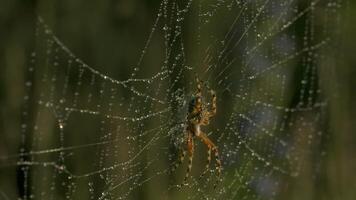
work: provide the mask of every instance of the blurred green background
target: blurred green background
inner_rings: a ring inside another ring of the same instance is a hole
[[[31,79],[39,82],[39,72],[32,77],[28,72],[32,52],[46,52],[40,44],[49,40],[46,35],[36,35],[37,18],[40,14],[56,36],[79,58],[92,67],[116,80],[125,80],[130,77],[141,55],[157,15],[161,2],[152,0],[146,1],[131,0],[91,1],[78,0],[56,1],[17,1],[3,0],[0,7],[0,77],[0,109],[1,113],[0,128],[0,199],[32,198],[30,194],[36,194],[32,199],[39,199],[41,192],[45,192],[41,199],[46,199],[51,186],[41,182],[45,176],[53,176],[53,172],[36,173],[31,175],[31,168],[23,170],[23,165],[15,164],[22,147],[26,149],[34,142],[31,133],[21,133],[24,123],[35,123],[36,119],[31,118],[31,114],[39,112],[35,99],[24,105],[24,98],[29,90],[24,86],[27,80]],[[332,199],[349,200],[356,198],[356,138],[355,134],[356,126],[356,81],[356,59],[354,55],[356,28],[356,1],[329,1],[340,5],[330,16],[336,17],[331,21],[314,24],[315,28],[332,30],[327,33],[331,40],[318,67],[318,78],[322,81],[320,86],[327,101],[325,127],[319,128],[325,135],[320,146],[326,155],[317,159],[318,173],[305,171],[296,179],[283,179],[283,190],[272,198],[278,199]],[[219,38],[223,37],[228,29],[222,25],[224,20],[232,22],[234,17],[224,14],[212,17],[215,21],[198,33],[199,22],[195,20],[196,14],[189,15],[183,25],[184,41],[188,66],[193,66],[203,60],[204,55],[203,48],[216,41],[209,36],[215,35]],[[70,120],[74,125],[69,124],[71,132],[65,135],[64,146],[68,146],[106,141],[98,135],[87,135],[88,132],[101,133],[106,131],[100,130],[100,122],[89,118],[80,119],[76,115]],[[181,180],[179,176],[169,175],[130,194],[127,199],[162,199],[155,194],[166,194],[169,199],[184,199],[188,197],[199,199],[204,197],[194,197],[194,189],[189,190],[190,194],[182,194],[178,192],[167,192],[167,187],[163,186],[168,179]],[[138,73],[142,78],[159,71],[165,56],[164,37],[153,35],[148,51]],[[42,111],[44,120],[42,136],[35,136],[41,145],[39,149],[53,149],[59,146],[56,142],[61,131],[54,128],[58,123],[49,111]],[[105,189],[106,185],[102,183],[91,195],[83,189],[75,189],[75,194],[67,195],[69,189],[58,185],[76,182],[72,181],[64,182],[59,174],[52,183],[56,182],[55,194],[49,195],[53,199],[87,199],[99,197],[101,189]],[[142,163],[154,161],[152,168],[165,166],[169,162],[167,157],[175,157],[174,149],[150,149]],[[68,166],[72,169],[84,169],[91,164],[91,159],[81,159],[95,154],[94,150],[89,150],[82,155],[78,152]],[[222,199],[269,199],[273,197],[262,197],[247,189],[237,195],[220,197],[212,194],[211,198]],[[141,111],[160,110],[158,105],[150,107],[142,101],[137,103],[130,101],[131,94],[120,91],[124,100],[118,100],[134,106],[144,106]],[[177,88],[185,87],[194,90],[194,82],[189,81],[194,77],[193,71],[181,76]],[[218,94],[227,99],[219,101],[220,109],[227,112],[233,102],[224,92],[217,90]],[[112,148],[124,152],[142,148],[140,141],[136,145],[130,143],[128,147]],[[302,37],[305,26],[302,22],[295,22],[296,36]],[[145,124],[143,130],[148,130],[160,125],[160,121],[151,121]],[[214,124],[219,127],[224,127],[228,116],[222,116]],[[98,184],[94,177],[90,176],[81,181],[85,184],[92,183]],[[63,64],[70,58],[63,53],[59,53],[59,63]],[[28,185],[24,186],[23,180],[27,170],[30,170]],[[239,75],[226,76],[228,83],[240,78]],[[263,24],[257,21],[255,29],[264,32]],[[209,4],[218,5],[217,1],[200,1],[202,5]],[[129,190],[130,185],[126,185],[117,193],[122,194]],[[200,10],[194,0],[191,13]],[[179,106],[172,101],[170,107],[179,110]],[[197,168],[204,167],[205,157],[200,158],[203,164],[198,164]],[[154,93],[155,85],[147,89],[150,94]],[[179,52],[179,47],[172,47],[172,53]],[[291,85],[290,91],[298,90],[297,85]],[[296,4],[304,5],[307,1],[297,0]],[[68,84],[75,89],[76,79]],[[53,160],[57,159],[49,155],[43,160]],[[134,127],[132,132],[128,131],[128,135],[135,132],[140,127]],[[29,117],[24,116],[23,109],[30,113]],[[130,129],[130,125],[124,124],[122,129]],[[89,83],[88,77],[83,77],[85,83]],[[172,81],[178,71],[171,75]],[[74,187],[82,184],[79,180]],[[199,67],[195,72],[203,72]],[[63,72],[55,72],[61,77]],[[147,137],[143,139],[149,141],[152,137]],[[156,29],[162,29],[161,23]],[[102,105],[108,105],[109,99]],[[230,185],[221,185],[227,189]],[[98,162],[98,169],[103,168]],[[190,92],[184,91],[186,97]],[[219,137],[213,135],[214,141]],[[213,87],[219,84],[212,82]],[[143,90],[148,88],[137,86]],[[183,8],[184,3],[178,2]],[[259,7],[250,6],[255,10]],[[215,76],[222,70],[218,69]],[[233,167],[226,170],[234,171]],[[177,16],[171,16],[175,21]],[[240,45],[246,45],[244,40]],[[226,84],[221,90],[227,88]],[[250,19],[254,17],[245,16]]]

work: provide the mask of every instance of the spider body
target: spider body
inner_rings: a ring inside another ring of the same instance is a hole
[[[221,171],[222,166],[219,157],[219,153],[217,147],[200,128],[209,124],[210,120],[216,113],[216,96],[214,91],[210,89],[210,93],[212,97],[212,101],[211,104],[203,102],[201,84],[202,86],[202,82],[196,77],[197,85],[197,91],[192,97],[191,101],[189,102],[187,115],[186,122],[185,136],[186,148],[183,148],[180,158],[180,162],[179,164],[183,162],[187,150],[189,159],[188,166],[184,180],[183,185],[185,184],[189,177],[191,171],[194,152],[194,138],[197,137],[207,146],[208,152],[207,162],[205,171],[200,175],[203,176],[209,169],[211,158],[211,152],[213,151],[215,156],[216,164],[216,169],[218,177],[220,177]],[[207,107],[211,107],[210,109]]]

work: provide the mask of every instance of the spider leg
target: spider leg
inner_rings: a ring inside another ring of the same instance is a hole
[[[178,161],[174,161],[176,162],[172,165],[171,169],[171,172],[173,172],[182,164],[184,160],[186,155],[186,150],[187,152],[186,148],[181,146],[179,150],[180,153],[179,154]],[[184,140],[187,141],[188,141],[189,134],[190,134],[188,130],[187,131],[186,129],[185,134]]]
[[[176,161],[171,170],[171,172],[174,172],[183,162],[186,154],[186,150],[183,148],[180,149],[179,159],[180,160]]]
[[[201,84],[202,86],[202,81],[197,77],[199,76],[194,77],[196,78],[197,85],[197,89],[196,96],[197,96],[201,97],[202,95],[202,88]]]
[[[183,183],[182,182],[182,186],[185,185],[188,179],[192,168],[192,164],[194,151],[194,145],[193,136],[189,131],[188,135],[187,144],[188,155],[189,157],[188,166]]]
[[[216,113],[217,111],[216,100],[217,98],[215,92],[212,90],[210,90],[210,93],[212,97],[211,107],[211,111],[209,113],[209,117],[213,117]]]
[[[208,146],[207,156],[207,160],[206,163],[207,161],[205,168],[205,169],[201,175],[200,176],[201,179],[209,170],[210,165],[211,161],[211,147]]]
[[[222,167],[221,160],[219,158],[219,153],[217,147],[207,136],[204,132],[200,131],[200,134],[197,135],[207,147],[208,149],[208,162],[206,167],[209,168],[210,162],[210,151],[213,151],[214,153],[215,158],[217,167],[216,168],[218,180],[216,181],[220,181]],[[213,187],[216,187],[216,183],[215,186]]]

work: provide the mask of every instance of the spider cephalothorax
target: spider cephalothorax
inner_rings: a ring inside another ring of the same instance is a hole
[[[189,161],[187,171],[183,183],[184,185],[189,177],[191,171],[194,151],[194,137],[198,137],[207,147],[208,151],[207,163],[206,168],[202,175],[204,175],[209,169],[211,158],[211,152],[213,150],[216,161],[216,168],[218,177],[220,177],[221,171],[222,166],[219,157],[219,153],[217,147],[208,137],[201,129],[201,127],[209,124],[210,120],[216,113],[216,96],[214,91],[210,89],[210,93],[212,97],[211,105],[203,101],[202,92],[202,82],[196,77],[197,85],[197,89],[196,93],[192,97],[192,99],[189,104],[186,122],[185,136],[186,148],[183,148],[180,158],[179,162],[182,163],[184,158],[187,151],[189,156]],[[207,107],[211,107],[210,109]]]

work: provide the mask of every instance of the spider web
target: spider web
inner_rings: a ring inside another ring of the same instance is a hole
[[[87,62],[79,56],[60,39],[43,17],[38,17],[36,25],[36,48],[29,57],[21,126],[20,151],[15,147],[9,150],[9,154],[1,158],[1,170],[17,169],[19,193],[3,190],[4,195],[10,198],[33,199],[271,199],[282,198],[288,184],[307,175],[316,175],[321,158],[325,154],[322,141],[328,136],[325,121],[328,103],[321,86],[320,73],[323,69],[321,62],[331,49],[334,35],[333,23],[337,23],[338,10],[342,2],[331,0],[298,1],[294,0],[282,1],[259,0],[249,1],[226,1],[220,0],[198,1],[181,1],[163,0],[157,5],[151,29],[136,62],[116,67],[122,73],[121,78]],[[196,88],[195,74],[205,82],[204,94],[209,102],[208,88],[217,92],[217,114],[204,129],[219,148],[223,166],[222,181],[213,189],[216,180],[215,163],[211,163],[211,172],[200,178],[205,168],[207,153],[204,145],[196,140],[192,175],[187,186],[180,188],[187,166],[185,161],[176,171],[171,172],[172,166],[177,162],[179,149],[184,146],[184,122],[189,101]]]

